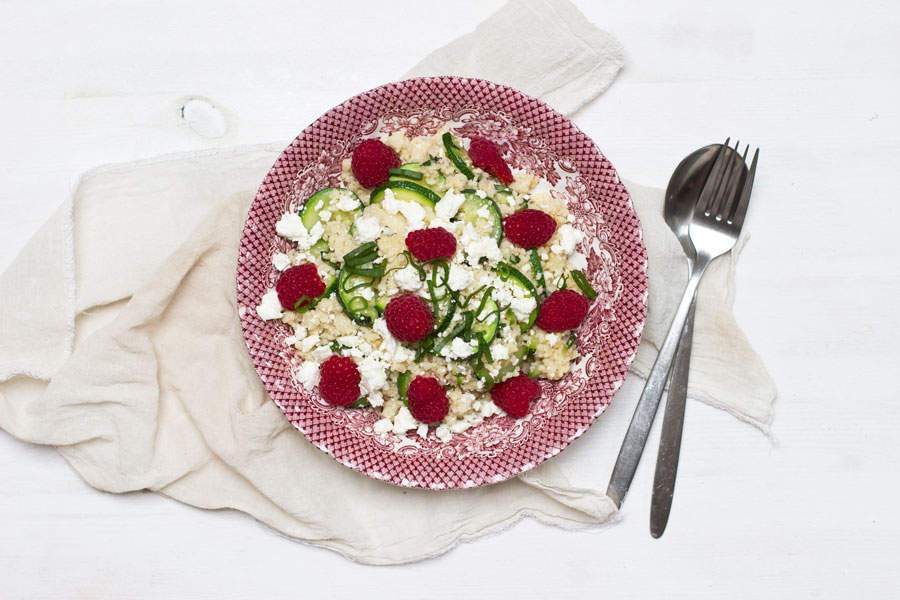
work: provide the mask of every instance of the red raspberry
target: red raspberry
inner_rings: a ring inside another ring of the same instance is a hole
[[[494,175],[507,184],[512,183],[514,179],[510,169],[502,157],[499,148],[492,141],[478,137],[470,138],[469,157],[474,165]]]
[[[587,314],[589,306],[589,299],[582,294],[570,289],[562,289],[554,292],[541,303],[536,321],[536,325],[543,330],[549,332],[560,332],[576,328],[582,323]]]
[[[516,376],[494,385],[490,390],[491,397],[496,404],[508,414],[516,418],[522,418],[528,414],[531,400],[540,398],[542,391],[538,382],[522,372]]]
[[[405,241],[410,252],[418,261],[423,262],[437,258],[449,258],[455,253],[457,245],[456,239],[451,233],[440,227],[413,231],[408,234]]]
[[[542,245],[551,239],[556,229],[557,225],[553,217],[543,211],[532,209],[524,209],[504,219],[504,231],[508,239],[515,244],[524,248],[534,248]]]
[[[337,406],[348,406],[360,398],[360,373],[354,361],[348,357],[333,355],[320,366],[319,392],[327,402]]]
[[[446,390],[435,377],[416,376],[410,384],[407,391],[408,408],[415,419],[421,422],[430,424],[442,421],[449,411],[449,402]]]
[[[434,324],[432,314],[427,304],[420,298],[411,294],[403,294],[390,300],[384,310],[384,316],[388,330],[396,338],[401,341],[413,343],[419,341],[431,333]]]
[[[362,186],[369,189],[374,188],[388,181],[390,176],[388,169],[400,167],[401,162],[394,150],[379,140],[375,139],[369,139],[363,141],[353,152],[351,162],[352,172]]]
[[[295,310],[307,306],[311,299],[316,299],[324,293],[326,286],[319,276],[315,263],[306,263],[286,269],[280,276],[276,284],[276,290],[280,301],[283,307],[288,310]],[[298,303],[303,296],[309,298]]]

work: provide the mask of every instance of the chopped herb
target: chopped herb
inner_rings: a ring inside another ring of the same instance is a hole
[[[573,270],[571,273],[573,279],[576,284],[586,296],[590,299],[596,298],[598,294],[592,287],[583,273],[579,270]]]

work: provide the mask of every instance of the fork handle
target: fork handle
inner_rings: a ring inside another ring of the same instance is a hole
[[[651,535],[656,538],[662,535],[666,527],[671,508],[679,459],[684,420],[691,354],[696,298],[696,293],[691,303],[686,321],[682,331],[669,380],[669,386],[663,421],[652,494],[650,522]]]
[[[633,479],[659,404],[681,334],[686,319],[701,277],[709,263],[709,260],[699,260],[691,274],[669,330],[645,385],[623,442],[608,485],[607,494],[619,508]]]

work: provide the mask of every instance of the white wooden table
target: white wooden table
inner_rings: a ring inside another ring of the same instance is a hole
[[[574,597],[805,598],[884,598],[896,595],[900,533],[897,496],[900,491],[900,393],[893,379],[900,364],[900,254],[897,242],[900,231],[900,3],[880,1],[760,0],[756,2],[575,0],[589,18],[621,39],[629,64],[608,92],[574,116],[626,179],[663,187],[678,160],[697,147],[734,135],[763,147],[748,227],[754,232],[739,267],[736,313],[780,387],[774,444],[731,417],[696,403],[690,405],[672,520],[663,539],[650,539],[648,521],[653,459],[643,461],[619,524],[607,530],[571,533],[527,521],[500,535],[463,546],[435,560],[398,568],[360,567],[330,552],[285,540],[240,514],[196,510],[153,494],[107,495],[86,486],[52,448],[29,446],[0,431],[0,598],[217,598],[457,596]],[[206,0],[130,3],[7,0],[0,8],[0,270],[6,266],[87,168],[170,152],[288,139],[325,110],[357,92],[396,78],[427,52],[474,28],[502,0],[471,0],[398,6],[370,1],[225,3]],[[224,110],[229,131],[217,140],[200,137],[180,119],[179,106],[193,96],[205,97]],[[631,412],[640,385],[632,380],[610,410]],[[609,465],[619,439],[609,438]]]

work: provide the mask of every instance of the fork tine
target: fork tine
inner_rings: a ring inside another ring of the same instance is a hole
[[[757,148],[754,154],[752,162],[746,180],[743,185],[739,202],[738,202],[733,215],[729,220],[736,230],[740,231],[746,214],[754,181],[759,152],[759,148]]]
[[[740,157],[739,152],[740,141],[738,141],[733,149],[730,149],[731,153],[728,158],[726,167],[723,178],[716,190],[716,195],[708,214],[714,216],[717,220],[721,220],[726,213],[725,208],[729,207],[736,192],[736,183],[733,176],[735,166],[738,162]]]
[[[722,165],[730,140],[730,136],[719,149],[714,159],[713,165],[707,177],[701,192],[695,211],[707,213],[711,203],[715,196],[715,192],[718,186],[717,180],[718,180],[722,170]]]
[[[727,183],[727,188],[724,195],[722,204],[717,211],[716,218],[720,220],[727,221],[734,211],[739,199],[743,184],[746,178],[746,156],[749,150],[749,144],[746,144],[743,157],[739,153],[739,146],[735,146],[735,151],[732,157],[733,161],[733,171],[729,173],[729,179]]]

